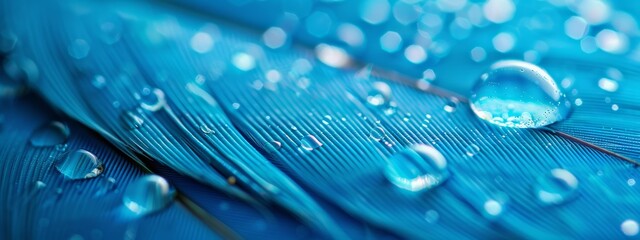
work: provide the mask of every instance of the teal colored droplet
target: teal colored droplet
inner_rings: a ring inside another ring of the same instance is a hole
[[[315,136],[311,135],[307,135],[300,140],[300,145],[302,148],[303,149],[307,151],[311,151],[322,146],[323,145]]]
[[[166,101],[164,92],[162,90],[155,88],[154,89],[144,88],[140,97],[140,107],[144,109],[152,112],[157,111],[162,108],[166,105]]]
[[[49,123],[42,126],[34,131],[30,137],[30,142],[32,146],[39,147],[49,147],[57,145],[66,143],[70,134],[70,131],[66,124],[56,121],[54,121]]]
[[[397,153],[389,160],[385,173],[386,178],[397,187],[414,192],[431,189],[440,185],[450,176],[447,166],[446,160],[442,154],[433,147],[422,144],[416,144]]]
[[[56,165],[56,169],[67,178],[72,179],[79,179],[92,178],[97,176],[103,172],[104,168],[102,162],[95,155],[88,151],[82,149],[71,153],[66,157],[60,161]]]
[[[381,141],[386,135],[385,131],[383,128],[379,127],[375,127],[371,130],[370,135],[370,136],[373,140],[377,141]]]
[[[131,130],[139,128],[143,125],[144,121],[137,113],[130,111],[125,111],[121,114],[120,119],[125,128]]]
[[[579,182],[575,176],[569,171],[562,169],[552,169],[549,173],[539,177],[535,189],[535,193],[538,199],[544,204],[560,204],[574,197],[578,188]]]
[[[479,118],[499,126],[519,128],[536,128],[551,124],[566,118],[570,110],[570,104],[566,99],[565,95],[547,72],[534,64],[516,60],[505,60],[494,63],[486,73],[482,74],[472,91],[472,95],[470,99],[472,110]]]
[[[375,106],[384,106],[389,104],[391,100],[392,94],[391,89],[388,84],[387,84],[383,82],[375,82],[372,84],[372,88],[369,92],[366,98],[366,100],[370,105]]]
[[[137,214],[148,214],[162,209],[171,203],[174,197],[174,192],[167,181],[162,177],[155,175],[147,175],[136,180],[128,185],[123,196],[123,203],[129,210]]]
[[[471,157],[473,157],[474,156],[480,152],[480,148],[475,144],[471,144],[466,147],[465,152],[466,156]]]

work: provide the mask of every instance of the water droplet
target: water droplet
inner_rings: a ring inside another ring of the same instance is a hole
[[[494,199],[488,199],[483,205],[483,215],[487,218],[493,219],[501,215],[504,209],[504,207],[502,203]]]
[[[624,221],[620,226],[621,231],[627,236],[635,236],[640,232],[640,228],[639,224],[635,220],[629,219],[628,219]]]
[[[444,109],[445,111],[450,113],[455,112],[456,109],[458,104],[459,104],[459,100],[457,98],[453,97],[450,97],[445,104]]]
[[[169,183],[163,178],[157,175],[147,175],[136,180],[128,185],[123,196],[123,203],[128,209],[137,214],[145,214],[154,212],[162,209],[172,202],[174,196],[174,192],[170,187]]]
[[[435,223],[439,220],[439,216],[440,217],[438,212],[434,210],[428,210],[425,214],[425,220],[429,223]]]
[[[117,184],[116,180],[112,177],[107,177],[109,178],[103,178],[103,180],[100,184],[99,189],[97,190],[95,195],[98,196],[102,196],[108,193],[113,191],[117,188]]]
[[[66,177],[70,179],[79,179],[92,178],[97,176],[103,172],[104,168],[101,161],[93,154],[90,152],[82,149],[71,153],[65,158],[61,161],[56,164],[56,169]]]
[[[627,185],[630,186],[634,186],[636,184],[636,180],[632,178],[631,178],[627,180]]]
[[[45,188],[46,187],[46,183],[45,183],[42,181],[36,181],[34,185],[34,187],[36,190]]]
[[[144,122],[144,121],[137,113],[130,111],[126,111],[122,113],[120,117],[121,121],[125,128],[129,129],[130,130],[136,129],[142,126]]]
[[[416,191],[427,190],[440,185],[451,175],[447,169],[447,163],[443,155],[433,147],[421,144],[416,144],[394,155],[389,161],[385,173],[388,180],[396,186],[403,189],[416,192]]]
[[[161,90],[156,88],[152,89],[144,88],[140,97],[140,105],[143,109],[154,112],[166,106],[166,101],[164,92]]]
[[[506,60],[497,62],[491,66],[488,72],[482,75],[474,87],[470,98],[472,111],[480,118],[498,126],[521,128],[535,128],[545,126],[564,119],[570,111],[570,104],[548,73],[539,67],[530,63],[514,60]]]
[[[379,141],[383,139],[386,135],[385,131],[383,128],[379,127],[375,127],[371,130],[370,135],[370,137],[376,141]]]
[[[311,135],[307,135],[300,140],[300,145],[304,150],[311,151],[323,145],[315,136]]]
[[[281,142],[277,141],[273,140],[275,141],[271,141],[270,144],[275,150],[279,150],[282,146]]]
[[[385,105],[389,103],[391,99],[391,89],[388,84],[387,84],[383,82],[374,82],[372,85],[372,89],[368,94],[367,99],[366,99],[369,104],[373,106],[381,106]]]
[[[240,53],[236,53],[232,58],[232,64],[238,69],[242,71],[249,71],[255,68],[256,66],[256,59],[251,55],[247,53],[241,52]]]
[[[209,125],[203,124],[200,126],[200,130],[205,134],[212,134],[216,132],[208,126]]]
[[[32,146],[39,147],[48,147],[66,143],[68,138],[70,134],[70,131],[66,124],[56,121],[54,121],[49,123],[42,126],[33,132],[30,138],[30,142]]]
[[[472,157],[479,153],[480,152],[480,148],[476,145],[474,144],[470,144],[472,145],[467,146],[466,151],[466,156],[471,157]]]
[[[99,89],[103,88],[106,84],[106,80],[104,76],[100,75],[95,75],[91,80],[92,85],[96,88]]]
[[[89,44],[86,40],[82,39],[76,39],[69,45],[68,50],[68,54],[72,57],[76,59],[82,59],[86,57],[89,53],[90,49],[90,45]]]
[[[322,123],[326,125],[330,124],[330,122],[334,119],[329,115],[325,115],[323,121],[322,119]]]
[[[539,178],[537,185],[535,188],[535,193],[540,201],[545,204],[559,204],[575,196],[576,191],[578,187],[578,181],[573,174],[566,170],[562,169],[553,169],[547,174]]]

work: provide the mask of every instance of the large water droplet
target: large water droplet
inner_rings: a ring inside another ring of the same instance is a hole
[[[311,135],[307,135],[300,140],[300,145],[304,150],[311,151],[323,145],[315,136]]]
[[[440,185],[451,175],[447,169],[447,162],[443,155],[433,147],[421,144],[416,144],[399,152],[392,157],[388,163],[385,173],[385,175],[389,181],[398,187],[404,189],[411,191],[418,191],[430,189]]]
[[[102,173],[104,169],[102,163],[95,155],[88,151],[81,149],[69,154],[66,158],[56,164],[56,169],[66,177],[70,179],[79,179],[92,178],[97,176]]]
[[[540,201],[545,204],[560,204],[574,196],[578,187],[578,181],[574,175],[568,171],[563,169],[553,169],[547,174],[539,178],[538,179],[538,183],[535,189],[535,193]]]
[[[369,104],[373,106],[382,106],[387,104],[390,102],[392,94],[389,85],[383,82],[375,82],[372,84],[372,88],[369,92],[366,99]]]
[[[142,126],[144,122],[144,121],[137,113],[130,111],[124,111],[121,115],[120,117],[121,121],[125,128],[129,129],[130,130],[136,129]]]
[[[472,109],[478,117],[495,125],[519,128],[535,128],[545,126],[564,119],[570,111],[570,104],[549,74],[538,66],[517,60],[506,60],[497,62],[491,66],[488,72],[482,75],[472,91],[472,95],[470,99]]]
[[[42,126],[33,132],[30,138],[30,142],[32,146],[39,147],[47,147],[54,146],[60,144],[64,144],[67,140],[70,134],[70,131],[66,124],[56,121],[54,121],[49,123]]]
[[[123,196],[123,203],[128,209],[137,214],[145,214],[154,212],[162,209],[172,202],[174,195],[174,193],[169,184],[164,178],[156,175],[147,175],[129,184]]]

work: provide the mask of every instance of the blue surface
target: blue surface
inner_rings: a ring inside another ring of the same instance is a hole
[[[2,130],[3,192],[16,197],[37,180],[86,193],[99,178],[77,182],[65,180],[45,162],[11,161],[40,152],[26,147],[27,135],[53,115],[37,109],[56,109],[73,119],[70,146],[90,146],[110,150],[96,155],[106,160],[104,177],[118,171],[118,188],[148,169],[167,178],[181,196],[168,209],[140,219],[136,238],[281,238],[292,239],[325,238],[390,239],[399,238],[439,239],[448,238],[609,238],[638,237],[623,221],[640,221],[640,191],[635,182],[640,177],[635,162],[640,156],[639,68],[637,50],[639,29],[628,18],[590,26],[589,38],[606,28],[618,30],[627,37],[628,49],[614,53],[602,43],[593,52],[565,34],[564,20],[579,13],[572,7],[553,6],[544,1],[518,2],[514,18],[503,24],[483,22],[464,37],[448,27],[426,40],[416,36],[416,22],[401,24],[410,14],[402,3],[392,2],[394,11],[402,11],[377,26],[365,22],[361,15],[366,1],[319,2],[311,1],[222,1],[214,3],[186,1],[132,3],[3,1],[1,27],[17,36],[17,47],[2,58],[23,67],[26,79],[3,75],[4,102]],[[465,98],[480,74],[498,59],[524,59],[542,66],[563,89],[574,106],[568,119],[543,129],[502,129],[476,118]],[[38,204],[22,207],[28,214],[4,214],[3,234],[9,238],[68,238],[75,233],[89,238],[93,226],[104,226],[104,238],[112,238],[107,229],[114,229],[114,238],[126,232],[127,221],[121,224],[112,220],[123,216],[120,193],[90,201],[101,206],[94,213],[74,208],[90,200],[79,197],[55,205],[58,213],[46,207],[46,197],[18,202],[4,194],[2,203]],[[392,185],[383,175],[388,162],[397,153],[416,143],[431,145],[445,157],[451,176],[441,185],[422,192],[410,192]],[[560,205],[549,205],[537,200],[538,179],[558,167],[571,172],[580,182],[575,196]],[[263,31],[273,25],[286,30],[290,37],[283,48],[272,49],[264,44]],[[338,69],[324,64],[341,56],[322,57],[320,43],[342,47],[352,60]],[[371,105],[366,99],[381,81],[389,86],[392,108]],[[387,53],[379,45],[379,37],[392,30],[405,40],[397,53]],[[453,13],[439,12],[436,1],[422,4],[420,16],[436,17],[448,24],[455,19]],[[339,28],[363,31],[365,44],[354,46],[340,36]],[[640,10],[637,3],[618,1],[610,5],[634,18]],[[492,43],[502,31],[518,38],[512,49]],[[424,48],[427,59],[402,54],[411,45]],[[30,95],[20,97],[23,82],[46,100],[44,104]],[[464,16],[483,4],[471,0],[457,15]],[[613,92],[599,85],[604,77],[618,84]],[[139,118],[134,127],[121,119],[128,111]],[[483,47],[485,58],[470,57],[475,47]],[[45,228],[33,235],[27,230],[44,221]],[[374,64],[371,77],[359,70],[368,63]],[[305,144],[310,135],[318,141],[312,151]],[[419,81],[427,68],[434,72]],[[381,131],[385,133],[382,139],[370,136]],[[167,102],[151,109],[148,103],[161,103]],[[474,155],[467,152],[476,145]]]

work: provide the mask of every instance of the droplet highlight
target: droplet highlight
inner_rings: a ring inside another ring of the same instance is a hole
[[[94,154],[86,150],[81,149],[71,153],[67,156],[61,161],[56,164],[56,169],[67,178],[76,180],[77,179],[81,179],[92,178],[97,176],[101,174],[104,170],[104,168],[101,160],[97,158]]]
[[[311,135],[307,135],[300,140],[300,144],[301,148],[307,151],[311,151],[322,146],[323,145],[315,136]]]
[[[487,72],[482,75],[472,90],[472,95],[470,99],[472,109],[476,116],[492,124],[505,127],[524,128],[536,128],[548,125],[565,119],[570,111],[570,104],[566,99],[565,94],[561,92],[558,86],[547,72],[534,64],[516,60],[505,60],[494,63]]]
[[[385,176],[390,182],[399,188],[414,192],[431,189],[440,185],[450,176],[447,166],[446,160],[442,154],[434,148],[430,146],[422,144],[416,144],[394,155],[389,161],[385,170]]]
[[[579,183],[576,177],[569,171],[562,169],[553,169],[547,174],[538,178],[537,185],[535,188],[535,192],[538,200],[544,204],[550,205],[555,204],[560,204],[574,197],[578,188]]]
[[[123,125],[126,129],[132,130],[140,128],[143,125],[144,121],[137,113],[130,111],[126,111],[121,114],[120,118]]]
[[[157,175],[147,175],[136,180],[128,185],[123,196],[123,203],[131,212],[138,214],[148,214],[163,209],[171,203],[174,197],[174,192],[167,181],[163,178]]]

